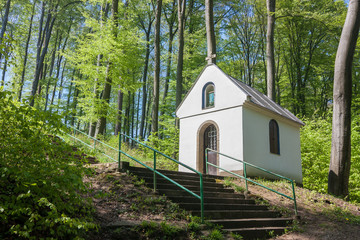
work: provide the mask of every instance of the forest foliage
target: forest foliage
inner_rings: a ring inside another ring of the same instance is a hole
[[[145,0],[112,1],[108,0],[59,1],[53,0],[0,0],[1,19],[3,24],[0,46],[0,86],[12,96],[11,107],[1,117],[2,125],[12,120],[15,130],[20,117],[30,132],[40,128],[52,132],[45,123],[40,127],[39,122],[50,121],[56,113],[65,115],[64,121],[96,137],[113,135],[121,122],[120,131],[132,137],[141,139],[171,156],[176,156],[178,144],[178,130],[175,124],[178,52],[179,48],[178,29],[178,0],[164,0],[162,4],[160,36],[160,68],[159,127],[157,133],[151,132],[154,97],[153,91],[154,71],[154,55],[155,1]],[[332,106],[334,67],[335,58],[342,27],[346,16],[347,4],[342,0],[276,0],[275,45],[275,80],[276,102],[306,121],[301,133],[304,186],[325,193],[331,145],[331,120],[329,116]],[[217,65],[230,75],[266,94],[266,25],[267,13],[265,0],[215,0],[214,5],[214,25],[217,47]],[[206,64],[206,38],[203,0],[187,0],[186,4],[184,36],[184,53],[180,96],[184,97]],[[350,198],[359,201],[360,160],[358,116],[360,85],[360,52],[356,50],[353,67],[353,106],[352,163],[350,181]],[[23,137],[25,143],[32,148],[40,139]],[[29,97],[35,97],[34,109],[24,106],[30,102]],[[49,150],[44,141],[38,144]],[[115,1],[119,3],[118,9],[113,9]],[[22,151],[21,146],[14,145],[14,149]],[[9,143],[12,137],[4,135]],[[10,15],[6,20],[7,8]],[[100,122],[105,128],[99,128]],[[18,139],[16,133],[13,140]],[[28,140],[35,141],[33,145]],[[10,112],[15,114],[12,118]]]
[[[74,157],[73,148],[60,140],[56,141],[48,136],[58,134],[63,127],[60,116],[50,114],[33,108],[27,105],[22,105],[18,102],[13,100],[10,93],[0,91],[0,188],[0,239],[39,239],[43,238],[62,239],[70,239],[79,238],[84,231],[96,228],[91,216],[92,206],[84,194],[87,190],[87,186],[83,181],[83,177],[91,172],[83,166],[83,160]]]

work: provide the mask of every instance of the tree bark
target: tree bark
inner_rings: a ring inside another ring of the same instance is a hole
[[[112,63],[109,61],[107,65],[107,76],[105,80],[105,85],[103,93],[103,99],[107,105],[102,109],[102,113],[98,121],[96,130],[95,137],[99,134],[104,134],[106,129],[106,120],[108,112],[108,105],[110,101],[111,90],[112,86],[112,80],[110,72],[112,67]],[[116,38],[116,29],[118,22],[118,0],[113,0],[112,3],[112,15],[115,25],[113,32],[114,38]]]
[[[160,30],[161,16],[162,0],[157,0],[157,4],[155,20],[155,43],[154,41],[155,46],[154,50],[155,54],[154,78],[153,93],[153,101],[152,120],[152,127],[151,132],[157,136],[158,132],[158,120],[159,98],[159,94],[160,72]]]
[[[185,20],[186,0],[178,0],[178,42],[179,46],[178,53],[177,74],[176,79],[176,109],[180,104],[182,99],[182,95],[183,87],[182,89],[183,75],[183,64],[184,44],[184,38]]]
[[[5,11],[2,23],[2,26],[0,34],[0,44],[1,46],[4,37],[8,21],[9,12],[10,10],[11,0],[7,0],[5,7]],[[1,59],[1,54],[0,52],[0,61]]]
[[[46,26],[48,26],[48,28],[45,27],[46,29],[44,48],[42,50],[39,58],[37,61],[36,72],[35,70],[34,80],[32,85],[32,89],[31,94],[32,98],[30,102],[30,106],[34,106],[34,98],[36,94],[36,90],[37,90],[40,78],[40,74],[42,70],[46,53],[47,53],[49,42],[50,42],[51,34],[56,18],[56,17],[51,15],[54,10],[56,12],[57,7],[58,9],[58,4],[57,4],[54,9],[51,10],[49,9]]]
[[[171,76],[172,53],[173,45],[173,40],[178,28],[174,29],[174,25],[176,21],[176,15],[177,11],[176,6],[176,0],[173,0],[170,14],[169,18],[164,10],[164,14],[169,27],[168,51],[166,71],[165,83],[162,101],[162,105],[166,107],[166,100],[168,93],[169,83]],[[162,115],[164,111],[165,110],[161,110],[160,115]]]
[[[143,88],[142,94],[143,92],[142,100],[142,104],[141,117],[139,135],[140,135],[140,139],[143,139],[145,134],[144,133],[144,128],[146,116],[147,94],[147,78],[149,61],[150,53],[150,36],[153,20],[149,19],[149,23],[147,29],[143,30],[146,31],[146,51],[144,68],[143,77],[143,83],[142,90]]]
[[[22,94],[24,82],[26,69],[28,52],[29,45],[31,37],[32,27],[33,20],[36,2],[37,1],[34,1],[31,18],[30,17],[30,21],[28,35],[25,47],[25,51],[24,58],[23,67],[20,84],[20,87],[18,95],[18,100],[21,101]]]
[[[347,14],[337,51],[335,62],[333,96],[333,122],[331,155],[328,180],[328,193],[338,196],[347,197],[351,159],[351,111],[352,89],[352,65],[360,24],[360,0],[350,0]]]
[[[213,14],[213,0],[205,0],[205,16],[206,26],[207,46],[207,59],[206,57],[208,64],[212,63],[216,64],[216,43],[214,27]]]
[[[276,97],[275,84],[275,68],[274,47],[274,38],[275,16],[275,10],[276,0],[267,0],[267,26],[266,49],[267,71],[267,96],[271,99],[275,101]]]

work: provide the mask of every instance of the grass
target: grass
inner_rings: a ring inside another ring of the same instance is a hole
[[[80,140],[74,140],[74,138],[66,134],[61,137],[68,142],[72,142],[76,147],[82,148],[88,152],[93,156],[101,163],[117,162],[118,158],[119,150],[118,152],[119,145],[119,141],[118,137],[114,136],[108,138],[100,137],[98,142],[83,134],[79,133],[75,137]],[[122,142],[121,146],[121,150],[129,155],[134,158],[150,167],[154,167],[154,157],[156,157],[156,168],[160,169],[177,171],[178,167],[178,164],[167,158],[157,153],[156,152],[154,156],[154,151],[141,145],[134,142],[134,144]],[[132,159],[121,153],[121,161],[129,162],[131,166],[136,166],[138,167],[142,165]]]

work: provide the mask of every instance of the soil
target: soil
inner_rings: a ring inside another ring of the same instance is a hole
[[[145,183],[127,173],[117,171],[117,164],[112,164],[106,163],[104,164],[91,164],[90,167],[95,170],[93,176],[85,178],[85,182],[90,183],[91,189],[88,197],[91,197],[95,208],[94,218],[99,227],[99,231],[90,233],[86,238],[92,240],[119,239],[143,239],[142,233],[137,231],[136,226],[141,225],[143,221],[159,223],[166,221],[166,223],[171,225],[184,228],[187,224],[185,212],[178,208],[178,206],[170,202],[163,196],[154,195],[152,189],[145,187]]]
[[[93,200],[95,209],[94,218],[100,227],[98,232],[92,232],[86,239],[94,240],[117,239],[155,239],[150,237],[144,238],[135,227],[141,225],[143,221],[150,221],[159,223],[164,222],[186,230],[189,220],[186,213],[178,208],[164,197],[155,195],[151,189],[147,188],[143,182],[126,173],[116,171],[117,164],[91,164],[95,174],[85,180],[92,185],[89,195]],[[296,191],[298,211],[298,217],[290,231],[283,235],[271,239],[292,240],[298,239],[311,240],[326,239],[337,240],[360,239],[360,205],[351,204],[343,200],[327,195],[314,192],[297,186]],[[249,185],[249,195],[269,204],[271,208],[279,210],[289,216],[294,216],[294,206],[293,201],[254,185]],[[289,195],[293,193],[285,183],[275,183],[271,186],[279,191]],[[188,233],[184,232],[173,239],[190,239]],[[244,186],[243,182],[237,181],[237,185]]]
[[[293,226],[294,230],[283,235],[272,238],[272,240],[276,239],[281,240],[360,240],[360,205],[350,203],[338,198],[326,194],[322,194],[299,187],[295,187],[297,203],[298,215],[296,222]],[[268,204],[290,216],[294,216],[294,202],[282,196],[276,194],[261,187],[254,185],[249,185],[248,190],[253,197],[264,199]],[[282,183],[274,183],[270,185],[276,190],[291,196],[292,192],[288,184]],[[244,186],[244,184],[238,181],[239,186]]]

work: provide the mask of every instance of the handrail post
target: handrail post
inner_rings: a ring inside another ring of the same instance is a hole
[[[208,148],[206,148],[205,151],[205,161],[206,167],[205,165],[206,169],[206,174],[208,174]]]
[[[204,223],[204,201],[203,186],[203,174],[200,174],[200,193],[201,209],[201,223]]]
[[[152,151],[154,152],[154,157],[153,155],[154,160],[153,169],[154,169],[153,176],[153,184],[154,192],[156,192],[156,187],[157,183],[156,178],[156,171],[155,173],[156,169],[156,151]]]
[[[243,162],[243,166],[244,176],[245,180],[246,192],[248,192],[248,184],[247,179],[246,164],[244,160]]]
[[[122,170],[121,169],[121,134],[119,131],[118,136],[119,134],[119,139],[118,154],[118,171]]]
[[[298,216],[297,206],[296,199],[295,189],[294,185],[294,181],[291,181],[293,193],[294,206],[295,210],[295,215]]]
[[[94,139],[93,149],[96,149],[96,139]]]

